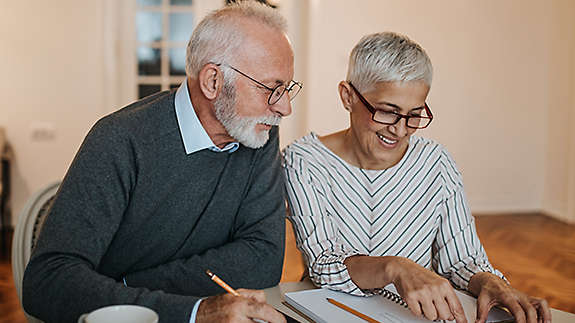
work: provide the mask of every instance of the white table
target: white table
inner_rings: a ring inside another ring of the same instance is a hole
[[[308,280],[301,282],[293,282],[281,283],[277,286],[270,288],[264,290],[268,303],[277,309],[285,313],[302,322],[313,322],[304,318],[283,304],[284,299],[283,295],[288,292],[311,289],[316,287]],[[575,314],[555,309],[551,309],[552,319],[552,323],[575,323]]]

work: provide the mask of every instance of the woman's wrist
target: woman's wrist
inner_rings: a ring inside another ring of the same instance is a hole
[[[488,286],[488,284],[494,280],[500,280],[500,278],[495,275],[488,272],[478,272],[473,275],[470,279],[468,284],[467,289],[470,293],[477,297],[480,293],[483,288]]]
[[[389,256],[371,256],[357,255],[349,257],[344,260],[344,263],[353,282],[360,288],[365,289],[381,288],[394,281],[400,272],[401,271],[399,263],[401,262],[401,257]]]
[[[402,273],[405,273],[406,269],[406,262],[411,262],[408,258],[396,256],[385,256],[383,261],[383,267],[382,271],[385,276],[384,278],[387,284],[392,283],[397,286],[399,282]]]

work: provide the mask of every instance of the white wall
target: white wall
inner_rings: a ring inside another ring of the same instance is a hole
[[[546,202],[549,197],[558,194],[562,196],[554,214],[566,214],[566,202],[575,198],[573,191],[567,191],[563,173],[574,172],[575,159],[568,160],[562,144],[554,137],[573,138],[574,132],[566,130],[568,120],[566,116],[557,125],[557,106],[564,115],[575,108],[572,93],[574,88],[573,21],[575,17],[575,2],[523,0],[488,1],[456,0],[430,1],[406,0],[401,1],[367,0],[353,2],[342,0],[310,0],[308,56],[305,91],[306,129],[326,134],[348,126],[348,116],[339,102],[336,83],[345,78],[348,53],[363,34],[387,30],[403,32],[424,46],[433,61],[435,74],[429,101],[436,117],[431,127],[419,133],[434,138],[446,145],[463,173],[468,197],[473,211],[478,213],[536,211],[558,204]],[[550,149],[557,153],[553,162],[563,165],[560,173],[547,164]],[[552,183],[561,182],[562,188],[548,184],[548,176],[552,177]]]
[[[549,35],[549,51],[552,58],[556,63],[551,65],[547,78],[552,81],[547,84],[549,94],[547,156],[544,208],[547,212],[563,220],[575,222],[575,125],[575,75],[575,2],[568,0],[558,1],[551,14],[551,19],[555,22],[552,26],[552,31]]]
[[[2,96],[0,107],[0,126],[6,127],[8,139],[12,145],[15,153],[12,175],[13,184],[12,189],[13,223],[30,194],[49,183],[62,178],[87,131],[104,110],[102,46],[102,15],[100,1],[83,1],[69,0],[47,1],[19,0],[15,1],[0,1],[0,72],[0,92]],[[53,130],[53,140],[32,141],[32,133],[35,128]]]
[[[444,143],[454,156],[463,174],[473,212],[532,211],[543,210],[563,219],[575,221],[575,129],[571,124],[575,118],[575,2],[570,0],[485,0],[400,1],[384,0],[283,0],[283,11],[291,20],[290,32],[296,51],[296,78],[304,81],[304,91],[295,101],[294,114],[282,126],[282,146],[311,130],[324,134],[347,127],[347,117],[338,100],[337,83],[345,77],[349,51],[362,35],[383,30],[393,30],[407,34],[425,47],[434,62],[435,76],[429,102],[436,116],[431,128],[421,132]],[[6,127],[8,137],[15,149],[16,159],[13,174],[13,209],[15,218],[30,194],[53,180],[61,179],[87,131],[100,116],[115,109],[118,93],[110,93],[109,59],[116,50],[106,47],[109,26],[104,10],[113,0],[80,1],[68,0],[42,1],[0,1],[0,91],[3,101],[0,107],[0,125]],[[31,134],[33,127],[53,126],[55,137],[50,141],[32,141]]]
[[[133,39],[125,34],[133,29],[134,24],[124,17],[133,17],[135,1],[99,0],[81,1],[71,0],[38,1],[30,0],[0,1],[0,86],[3,101],[0,107],[0,126],[5,127],[8,139],[15,152],[12,174],[12,223],[16,223],[18,215],[29,197],[35,192],[50,183],[62,179],[83,139],[93,124],[101,117],[129,103],[136,94],[134,84],[136,67],[133,61],[135,51]],[[223,0],[195,0],[194,4],[201,15],[223,4]],[[53,132],[53,139],[33,140],[33,134],[36,130]]]

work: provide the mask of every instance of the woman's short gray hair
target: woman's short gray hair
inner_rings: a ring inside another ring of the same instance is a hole
[[[431,86],[433,70],[430,59],[422,47],[407,37],[398,33],[388,32],[382,32],[364,36],[353,49],[350,55],[347,79],[360,91],[368,91],[375,84],[379,82],[409,81],[420,80]]]
[[[225,7],[208,14],[198,25],[193,32],[191,37],[188,43],[186,57],[186,74],[190,77],[195,78],[198,74],[202,67],[211,62],[216,63],[222,63],[227,62],[231,63],[232,57],[244,40],[245,34],[239,27],[239,23],[234,17],[252,19],[285,33],[287,29],[287,24],[285,18],[274,9],[256,1],[242,1]],[[224,75],[231,73],[226,73],[224,70]]]

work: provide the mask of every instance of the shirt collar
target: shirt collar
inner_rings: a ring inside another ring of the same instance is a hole
[[[231,153],[235,151],[239,148],[239,142],[234,142],[228,143],[224,148],[220,148],[215,145],[201,124],[192,105],[190,98],[187,84],[187,80],[184,80],[178,89],[175,96],[175,110],[180,132],[187,155],[207,148],[216,152],[222,152],[227,151]]]

